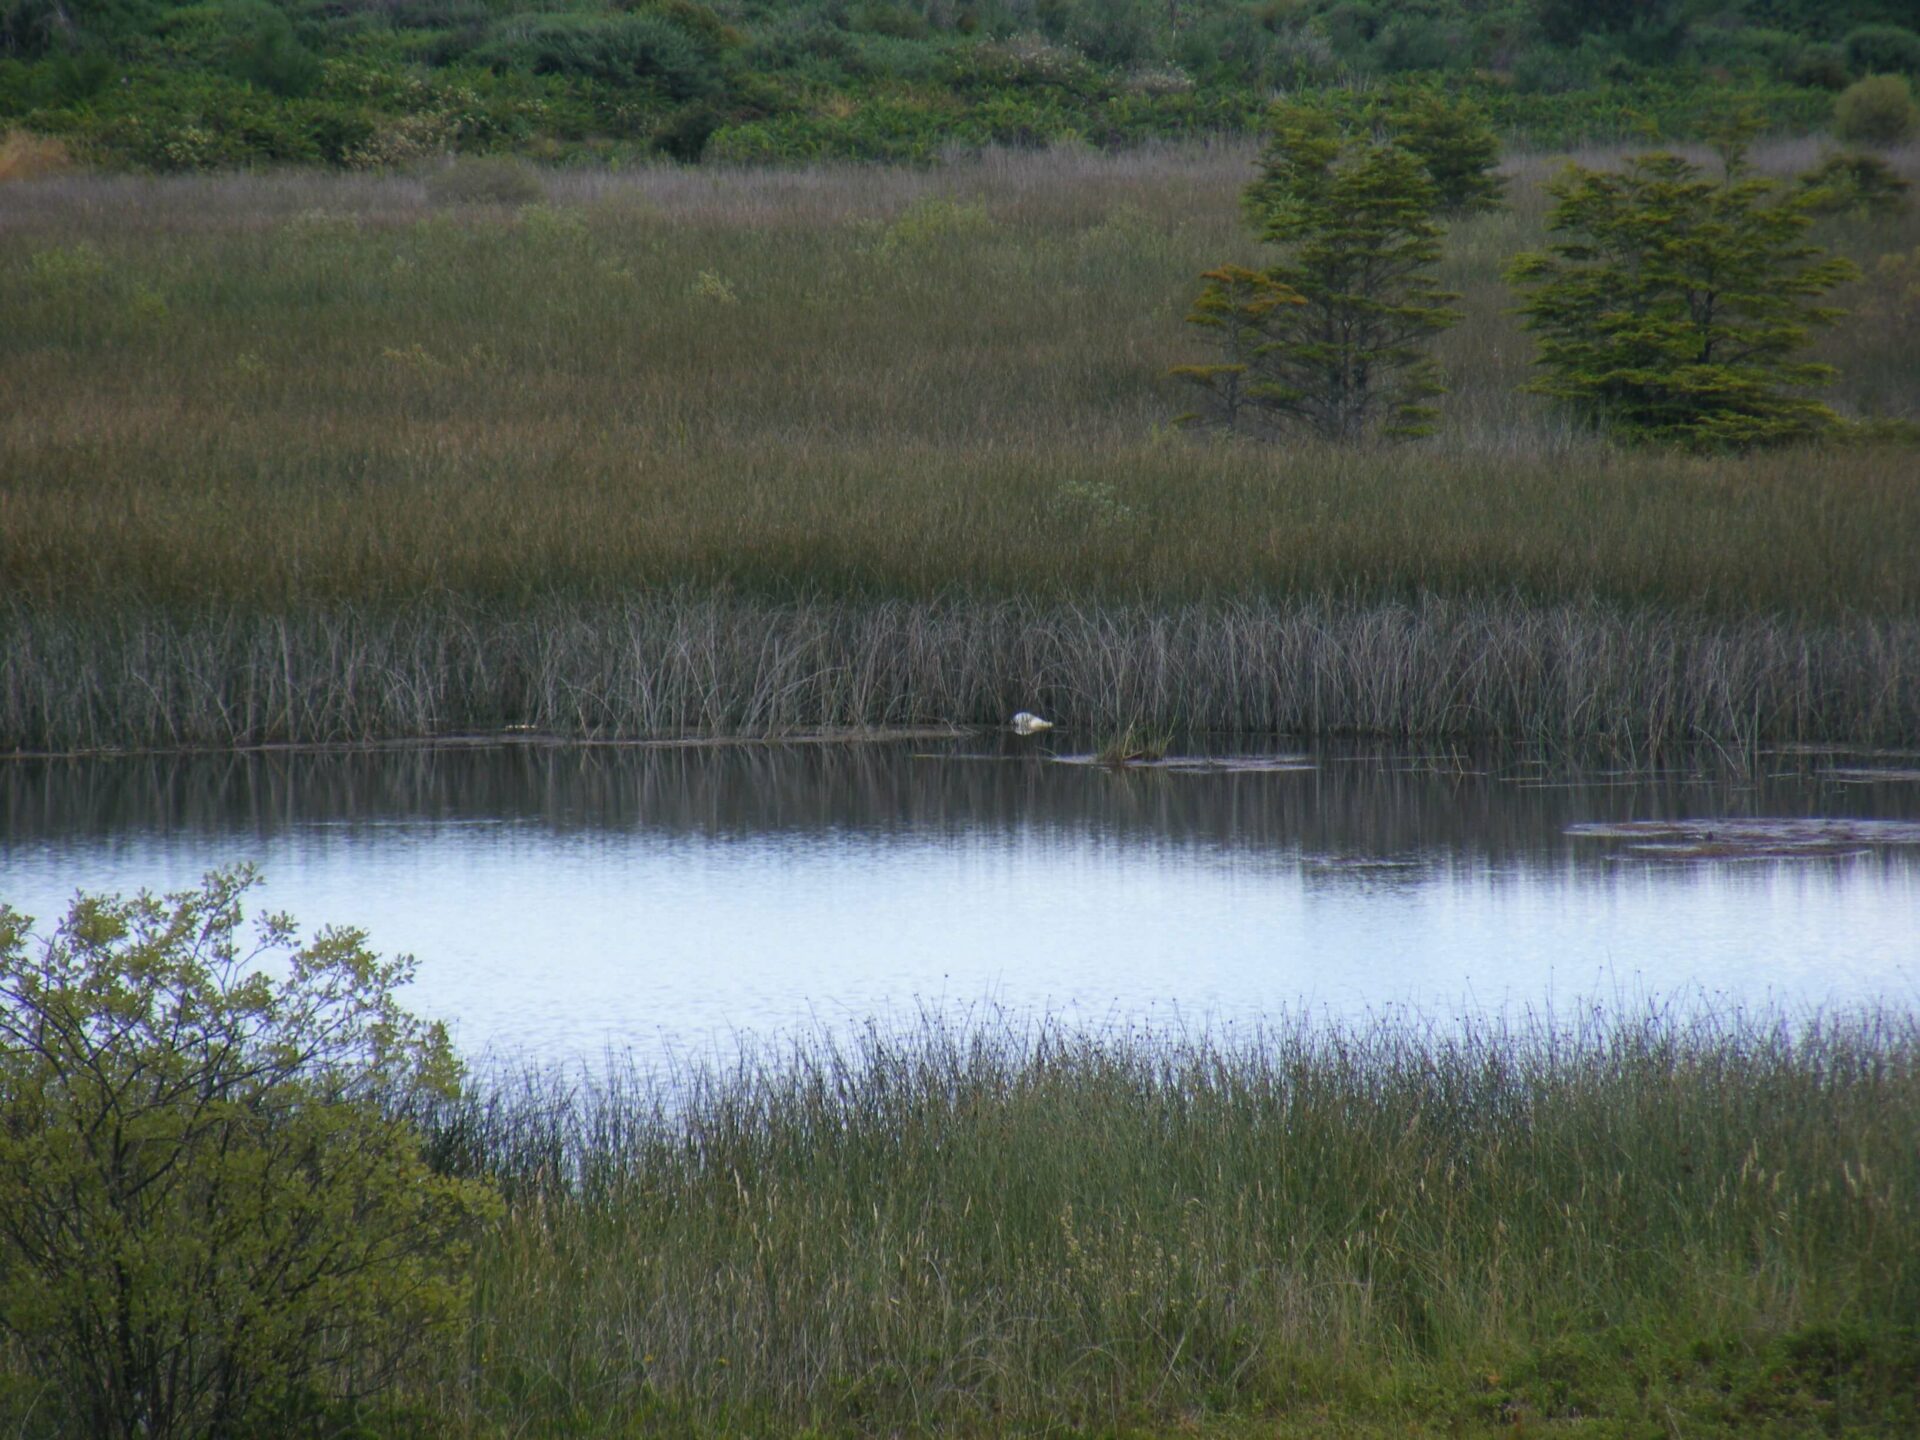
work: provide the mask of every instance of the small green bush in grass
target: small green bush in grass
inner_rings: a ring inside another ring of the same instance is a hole
[[[1895,75],[1875,75],[1859,81],[1841,93],[1834,103],[1834,127],[1837,137],[1849,143],[1891,145],[1906,140],[1920,130],[1920,106],[1916,105],[1910,84],[1904,77]]]
[[[245,869],[209,876],[199,891],[124,900],[80,896],[50,938],[37,939],[25,917],[0,906],[0,1322],[69,1434],[165,1440],[169,1437],[301,1434],[389,1387],[426,1346],[456,1331],[465,1311],[468,1241],[497,1205],[489,1185],[432,1174],[413,1125],[396,1113],[414,1097],[453,1097],[461,1074],[443,1031],[415,1020],[396,1001],[412,964],[375,958],[358,930],[326,929],[302,946],[286,916],[263,917],[253,946],[243,943],[241,900],[254,875]]]
[[[1797,186],[1812,197],[1808,203],[1813,214],[1861,213],[1881,217],[1896,215],[1905,209],[1912,186],[1885,161],[1876,156],[1856,153],[1829,155],[1820,165],[1796,178]]]

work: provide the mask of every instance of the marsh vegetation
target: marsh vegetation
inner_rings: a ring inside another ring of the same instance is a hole
[[[1437,273],[1465,316],[1433,345],[1451,392],[1434,436],[1402,447],[1209,443],[1175,431],[1185,312],[1200,272],[1227,257],[1259,261],[1236,210],[1255,152],[1233,146],[996,157],[931,173],[853,170],[549,174],[540,204],[434,205],[420,182],[400,178],[46,179],[0,190],[0,452],[0,610],[9,696],[0,743],[49,747],[356,738],[529,723],[567,733],[745,732],[908,720],[987,721],[1036,703],[1092,723],[1613,738],[1645,747],[1677,738],[1911,736],[1920,501],[1911,449],[1895,438],[1747,456],[1683,456],[1607,444],[1522,392],[1531,356],[1499,267],[1541,237],[1550,156],[1510,161],[1510,209],[1454,223]],[[1908,421],[1919,386],[1913,284],[1920,223],[1909,212],[1830,219],[1820,233],[1866,272],[1837,298],[1857,313],[1818,342],[1841,376],[1827,397],[1848,416]],[[1761,149],[1761,169],[1801,170],[1818,157],[1811,143]]]

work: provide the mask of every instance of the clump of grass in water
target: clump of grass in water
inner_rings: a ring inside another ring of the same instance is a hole
[[[1336,1405],[1357,1434],[1492,1433],[1563,1420],[1701,1434],[1789,1433],[1812,1413],[1861,1435],[1910,1435],[1919,1347],[1910,1325],[1920,1267],[1920,1021],[1897,1009],[1803,1017],[1650,1009],[1637,1015],[1445,1025],[1402,1018],[1335,1026],[1296,1016],[1249,1033],[1198,1036],[1006,1019],[814,1038],[656,1079],[622,1067],[594,1079],[545,1069],[507,1078],[426,1119],[438,1164],[501,1179],[511,1212],[476,1258],[480,1352],[447,1380],[451,1402],[486,1425],[619,1427],[655,1416],[686,1433],[1156,1431],[1213,1414],[1313,1417]]]
[[[1151,727],[1137,722],[1129,722],[1103,741],[1096,752],[1096,763],[1111,767],[1119,767],[1131,764],[1156,762],[1165,758],[1172,741],[1172,730]]]

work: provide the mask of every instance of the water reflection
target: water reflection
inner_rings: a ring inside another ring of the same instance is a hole
[[[576,747],[541,744],[11,761],[0,770],[0,831],[12,840],[232,830],[268,837],[320,824],[533,822],[556,831],[647,829],[670,836],[936,835],[1015,828],[1225,847],[1274,848],[1361,859],[1470,856],[1500,861],[1564,851],[1603,861],[1601,848],[1568,844],[1565,831],[1577,822],[1824,816],[1901,819],[1920,817],[1920,773],[1891,769],[1888,784],[1862,785],[1862,767],[1844,756],[1775,754],[1752,775],[1706,761],[1658,770],[1561,772],[1543,760],[1462,752],[1394,754],[1361,747],[1321,747],[1304,754],[1310,770],[1174,772],[1051,765],[1037,743],[970,739],[878,745]]]
[[[1050,764],[1040,743],[991,738],[889,745],[569,748],[537,745],[5,762],[0,768],[0,899],[47,917],[76,889],[188,885],[208,866],[255,858],[267,869],[273,906],[368,927],[377,946],[421,956],[420,1007],[456,1019],[464,1043],[577,1054],[615,1045],[699,1044],[728,1033],[983,999],[1114,1013],[1246,1017],[1300,1001],[1345,1010],[1405,1002],[1437,1009],[1533,1004],[1605,988],[1699,988],[1741,1001],[1911,1000],[1920,956],[1920,851],[1876,846],[1852,857],[1747,865],[1666,863],[1569,828],[1595,822],[1848,816],[1864,820],[1920,819],[1920,777],[1857,775],[1895,762],[1860,756],[1779,753],[1748,774],[1699,759],[1652,774],[1567,773],[1521,756],[1319,747],[1304,770],[1170,774]]]

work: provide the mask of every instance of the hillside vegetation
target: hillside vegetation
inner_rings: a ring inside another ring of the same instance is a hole
[[[1776,127],[1803,130],[1826,122],[1835,92],[1859,77],[1920,70],[1920,41],[1903,0],[1604,0],[974,0],[214,0],[185,6],[143,0],[0,0],[0,127],[57,139],[79,160],[166,171],[264,163],[319,163],[364,169],[406,164],[449,151],[517,150],[549,159],[625,162],[658,153],[684,160],[931,159],[952,148],[1079,142],[1107,148],[1156,137],[1251,129],[1274,94],[1356,85],[1435,83],[1481,96],[1505,128],[1545,141],[1689,133],[1732,95],[1762,103]]]

